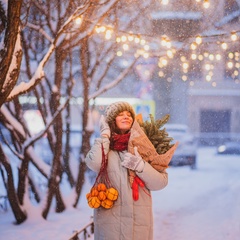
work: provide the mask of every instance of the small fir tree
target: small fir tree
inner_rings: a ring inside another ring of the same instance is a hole
[[[173,139],[174,138],[170,137],[166,130],[166,128],[161,129],[165,123],[166,124],[169,120],[171,115],[167,114],[163,117],[160,119],[155,120],[152,114],[149,114],[150,118],[150,121],[145,121],[139,122],[140,125],[143,130],[155,148],[158,154],[163,154],[167,152],[174,144],[171,143]]]

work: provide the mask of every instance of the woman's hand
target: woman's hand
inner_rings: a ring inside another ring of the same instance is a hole
[[[100,126],[100,134],[103,138],[104,137],[110,138],[111,133],[110,128],[103,115],[101,115],[99,124]]]
[[[142,172],[144,168],[145,163],[143,159],[141,157],[137,150],[137,147],[134,147],[134,151],[135,155],[132,154],[128,152],[124,154],[124,158],[122,163],[120,164],[123,166],[129,169],[134,170],[138,172]]]

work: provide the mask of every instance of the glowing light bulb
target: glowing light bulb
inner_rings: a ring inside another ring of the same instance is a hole
[[[75,23],[78,25],[80,25],[82,22],[82,17],[78,17],[75,19]]]
[[[149,45],[145,45],[144,48],[145,51],[148,51],[150,49]]]
[[[124,54],[120,51],[118,51],[117,53],[117,57],[118,55],[119,57],[123,55]]]
[[[213,76],[213,72],[211,71],[209,71],[208,75],[211,76]]]
[[[161,61],[164,67],[165,66],[169,63],[168,62],[167,59],[163,58],[162,57]]]
[[[235,33],[237,32],[232,32],[231,35],[231,39],[232,41],[236,41],[238,38],[237,34]]]
[[[201,36],[197,36],[196,38],[196,42],[198,45],[202,43],[202,37]]]
[[[208,9],[210,5],[209,0],[204,0],[203,4],[204,8]]]
[[[167,41],[166,46],[167,48],[171,48],[172,45],[170,41]]]
[[[111,30],[107,30],[105,34],[105,38],[107,39],[111,39],[112,35],[112,31]]]
[[[212,82],[212,86],[215,87],[217,86],[217,83],[216,82]]]
[[[209,53],[208,52],[204,52],[204,57],[206,57],[206,59],[209,55]]]
[[[225,42],[221,44],[222,49],[226,50],[228,47],[227,42],[226,44]]]
[[[189,68],[189,64],[185,62],[184,64],[183,62],[183,69],[188,69]]]
[[[232,59],[234,58],[234,55],[231,51],[228,55],[229,58]]]
[[[163,68],[164,67],[162,63],[162,62],[159,61],[158,63],[158,67],[161,68]]]
[[[105,32],[106,28],[105,26],[102,26],[99,28],[100,32]]]
[[[239,73],[236,69],[234,72],[235,77],[236,76],[240,75],[239,74]]]
[[[167,56],[170,58],[173,58],[174,55],[172,50],[168,50],[167,52]]]
[[[126,42],[127,40],[127,38],[124,34],[122,37],[121,35],[121,40],[122,42]]]
[[[233,67],[233,62],[228,62],[227,65],[229,69],[232,69]]]
[[[143,39],[141,39],[140,42],[141,45],[143,45],[147,42]]]
[[[168,37],[165,35],[163,36],[162,36],[161,40],[161,44],[162,46],[166,46],[168,41]]]
[[[160,2],[164,5],[167,5],[169,2],[169,0],[163,0]]]
[[[188,76],[184,75],[183,74],[182,79],[184,82],[187,81],[187,77]]]
[[[180,60],[183,62],[187,61],[186,60],[186,57],[185,56],[181,56]]]
[[[204,59],[203,55],[200,54],[198,57],[198,60],[202,61]]]
[[[145,52],[143,55],[143,56],[145,59],[149,58],[149,53]]]
[[[191,59],[196,60],[197,59],[197,55],[194,53],[192,54],[191,55]]]
[[[208,76],[207,74],[206,79],[209,83],[212,79],[213,78],[209,75]]]
[[[211,81],[212,77],[210,75],[206,75],[206,81],[209,81],[207,82]]]
[[[217,60],[221,60],[221,58],[222,58],[220,54],[216,54],[216,56],[215,56]]]
[[[211,68],[211,65],[209,64],[205,64],[205,68],[208,72]]]
[[[164,72],[163,71],[159,71],[158,75],[160,76],[158,77],[164,77]]]
[[[101,27],[96,27],[95,29],[97,33],[100,33],[101,31]]]
[[[140,42],[140,38],[136,37],[134,39],[135,43],[139,43]]]
[[[125,51],[129,50],[129,45],[127,44],[123,44],[123,48]]]
[[[128,35],[128,40],[131,41],[135,40],[134,39],[134,37],[130,35],[129,37]]]
[[[215,55],[211,54],[210,53],[209,58],[212,62],[214,60],[214,56]]]

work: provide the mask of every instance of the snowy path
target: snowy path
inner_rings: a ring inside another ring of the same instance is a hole
[[[168,170],[169,174],[169,184],[167,188],[160,193],[153,193],[155,224],[155,240],[240,240],[240,156],[229,157],[221,156],[215,156],[212,149],[205,154],[206,149],[199,150],[199,157],[201,160],[197,171],[192,171],[186,167],[182,169],[177,168]],[[161,206],[158,205],[161,200]]]
[[[214,148],[201,148],[199,151],[198,169],[193,171],[188,167],[168,168],[169,184],[164,190],[153,192],[154,232],[154,240],[240,240],[240,156],[218,156],[214,155]],[[87,206],[84,193],[78,209],[71,209],[61,214],[51,213],[47,221],[39,218],[39,215],[34,213],[37,209],[32,209],[32,215],[29,220],[19,226],[13,225],[14,218],[11,212],[0,213],[0,239],[14,240],[27,239],[43,240],[50,239],[67,240],[72,234],[74,230],[78,230],[90,222],[90,217],[93,211]],[[89,190],[89,186],[85,186],[85,192]],[[93,237],[88,239],[93,240]]]

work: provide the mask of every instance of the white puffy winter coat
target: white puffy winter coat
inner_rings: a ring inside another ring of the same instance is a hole
[[[112,186],[118,190],[119,194],[118,200],[114,202],[114,206],[110,209],[105,209],[101,207],[97,209],[94,209],[94,240],[153,240],[153,222],[151,190],[159,190],[164,188],[168,182],[168,174],[165,172],[160,173],[154,169],[151,165],[146,162],[142,173],[136,173],[144,182],[146,187],[145,192],[139,186],[139,199],[135,202],[132,197],[132,190],[129,182],[127,169],[120,165],[121,164],[123,153],[115,151],[109,150],[109,140],[106,138],[98,138],[87,155],[86,158],[86,163],[89,168],[96,172],[99,172],[102,160],[101,143],[103,143],[105,154],[108,152],[108,175]]]

